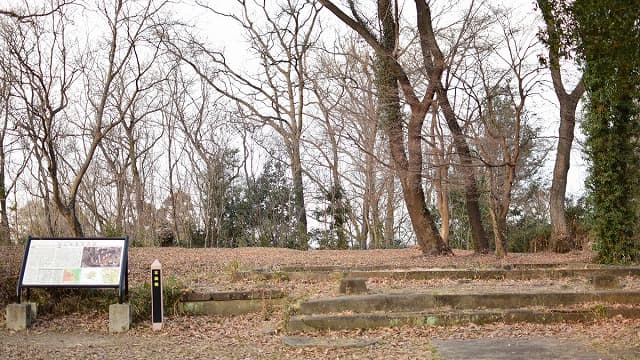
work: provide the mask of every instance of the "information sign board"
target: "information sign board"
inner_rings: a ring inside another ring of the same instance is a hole
[[[128,281],[127,277],[128,265],[128,238],[28,238],[26,245],[17,290],[19,302],[21,288],[48,287],[77,287],[118,288],[120,300],[122,300],[122,292],[128,290]]]

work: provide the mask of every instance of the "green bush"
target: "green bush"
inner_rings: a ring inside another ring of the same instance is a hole
[[[586,197],[581,197],[577,199],[569,198],[565,205],[566,218],[572,235],[574,239],[575,249],[583,249],[584,245],[589,242],[593,224],[593,208],[589,206]]]
[[[611,264],[631,263],[640,260],[638,217],[638,203],[640,191],[640,155],[638,151],[638,140],[640,136],[640,57],[640,28],[638,24],[640,9],[636,3],[625,0],[584,0],[575,2],[572,7],[576,28],[575,32],[577,41],[576,54],[583,68],[583,80],[586,88],[585,115],[582,125],[585,136],[584,148],[589,167],[589,174],[586,184],[594,214],[593,221],[593,233],[599,262]]]
[[[551,225],[547,222],[543,222],[531,217],[524,218],[517,222],[508,225],[507,236],[507,240],[508,252],[517,252],[521,253],[528,252],[537,252],[547,250],[551,234]]]
[[[150,320],[151,316],[151,287],[149,282],[145,281],[143,285],[130,289],[129,297],[129,301],[131,308],[132,322],[137,323]],[[163,307],[165,315],[174,315],[179,314],[178,305],[182,298],[184,293],[184,285],[180,280],[173,276],[169,276],[164,279],[163,286]]]

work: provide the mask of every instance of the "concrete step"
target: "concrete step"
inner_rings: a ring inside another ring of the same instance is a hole
[[[360,271],[411,270],[417,268],[413,266],[393,265],[395,266],[383,265],[378,266],[374,265],[337,266],[331,265],[325,266],[321,265],[315,266],[299,265],[301,266],[280,266],[276,268],[262,268],[256,270],[262,272],[271,272],[275,271],[286,272],[339,272]],[[487,268],[511,270],[509,269],[533,269],[556,268],[603,268],[622,267],[615,265],[607,265],[588,263],[514,263],[512,264],[506,263],[504,264],[496,264],[478,265]],[[441,267],[439,269],[462,269],[459,265],[453,265]]]
[[[281,289],[259,289],[239,291],[218,291],[211,289],[198,289],[184,293],[181,301],[178,306],[180,311],[191,314],[221,315],[226,316],[237,315],[268,310],[282,304],[286,295]]]
[[[590,278],[596,276],[611,276],[618,277],[633,276],[640,277],[640,266],[602,266],[590,264],[579,265],[575,264],[567,267],[542,266],[507,265],[499,269],[404,269],[398,270],[356,269],[330,267],[324,268],[316,267],[307,269],[301,268],[282,269],[277,271],[255,271],[239,272],[235,275],[238,279],[243,278],[281,279],[327,281],[336,280],[342,278],[380,278],[406,280],[433,280],[442,279],[459,280],[463,279],[494,280],[522,280],[545,279],[556,279],[578,277]]]
[[[536,306],[543,307],[565,306],[586,303],[615,304],[640,304],[640,291],[607,290],[603,291],[577,292],[542,292],[478,293],[434,294],[425,293],[411,294],[381,294],[346,296],[316,299],[303,302],[299,306],[298,313],[304,315],[350,312],[357,313],[388,312],[412,312],[429,311],[440,308],[465,309],[480,309],[484,308],[505,309],[513,309]]]
[[[264,288],[266,289],[239,290],[231,291],[220,291],[213,289],[193,289],[183,294],[182,299],[186,302],[209,301],[220,301],[243,300],[279,299],[287,295],[280,289]]]
[[[602,318],[609,318],[620,316],[627,318],[640,318],[640,308],[632,306],[608,306],[596,305],[590,308],[570,309],[557,308],[548,309],[464,310],[457,311],[423,312],[364,313],[355,313],[320,315],[299,315],[288,318],[287,331],[293,333],[326,330],[364,329],[403,326],[447,326],[464,325],[472,323],[479,325],[497,322],[508,323],[519,323],[523,322],[532,323],[587,322]]]

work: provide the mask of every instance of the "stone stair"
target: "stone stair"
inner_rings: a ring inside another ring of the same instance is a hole
[[[183,294],[183,298],[179,304],[179,310],[184,313],[195,314],[218,315],[228,316],[237,315],[260,311],[273,306],[280,306],[286,295],[281,289],[263,289],[228,291],[219,291],[212,289],[196,289]]]
[[[443,294],[433,288],[430,292],[408,293],[381,293],[332,297],[308,300],[300,303],[295,314],[287,319],[287,330],[292,333],[317,330],[329,330],[386,327],[408,325],[412,326],[478,324],[497,322],[511,323],[522,322],[540,323],[590,321],[598,318],[621,316],[628,318],[640,318],[640,290],[621,289],[617,282],[618,277],[630,276],[634,278],[640,276],[640,268],[634,267],[544,268],[531,268],[517,269],[465,270],[452,270],[358,271],[344,274],[345,278],[361,278],[368,279],[383,276],[399,279],[484,279],[498,284],[505,279],[512,280],[549,278],[554,279],[582,277],[587,279],[593,285],[587,290],[560,290],[531,289],[527,291],[468,291],[469,282],[465,280],[466,288],[462,291],[448,288]]]
[[[631,276],[640,277],[640,267],[636,266],[625,267],[619,266],[602,266],[590,264],[569,264],[561,266],[545,264],[515,264],[513,265],[505,265],[501,268],[479,269],[386,269],[374,267],[370,268],[357,268],[351,269],[340,267],[315,267],[305,268],[301,267],[283,268],[277,271],[269,270],[246,271],[236,273],[237,278],[252,278],[259,277],[264,279],[281,278],[296,280],[330,281],[344,277],[357,278],[379,278],[405,280],[425,280],[448,279],[454,280],[467,279],[523,280],[538,279],[557,279],[575,277],[589,277],[605,275],[618,277]]]

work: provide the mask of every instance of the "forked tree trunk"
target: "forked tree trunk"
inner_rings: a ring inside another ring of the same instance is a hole
[[[75,237],[84,237],[84,233],[80,222],[78,218],[77,213],[75,209],[75,202],[71,202],[72,205],[63,209],[59,209],[68,225],[71,227],[72,235]]]
[[[560,51],[562,31],[561,24],[557,20],[553,3],[548,0],[536,0],[546,25],[549,66],[554,90],[558,99],[560,108],[560,117],[559,136],[550,195],[550,213],[552,229],[551,242],[551,250],[558,252],[567,252],[574,247],[573,235],[569,229],[566,217],[565,204],[567,177],[570,166],[570,158],[572,143],[574,138],[575,114],[578,103],[585,91],[584,85],[581,79],[571,93],[567,92],[564,86],[560,65]]]
[[[442,84],[442,77],[446,64],[444,56],[439,46],[433,29],[430,6],[426,0],[416,0],[417,25],[420,36],[424,62],[427,67],[431,68],[429,76],[430,85],[435,89],[437,100],[453,138],[453,142],[456,152],[459,157],[461,168],[463,172],[467,214],[470,222],[475,253],[485,253],[489,251],[487,236],[483,226],[479,204],[479,199],[473,162],[469,146],[465,136],[457,121],[457,117],[449,101],[446,88]]]
[[[559,137],[552,181],[550,192],[550,215],[552,228],[551,243],[551,247],[553,251],[562,253],[567,252],[575,247],[573,236],[569,228],[566,216],[565,202],[568,172],[570,167],[570,157],[573,139],[574,139],[575,117],[575,112],[579,97],[574,97],[575,89],[573,94],[569,94],[557,95],[560,102],[560,116]]]
[[[382,45],[385,49],[385,54],[378,54],[378,60],[376,68],[376,75],[378,95],[378,115],[383,128],[387,135],[392,159],[401,183],[403,195],[407,209],[418,244],[424,254],[435,255],[452,254],[451,250],[441,237],[430,212],[426,205],[425,196],[422,184],[422,128],[426,115],[427,108],[418,109],[413,107],[407,128],[407,137],[405,149],[405,134],[400,105],[398,78],[394,73],[391,55],[395,46],[395,25],[392,14],[390,1],[379,1],[378,15],[382,22],[383,29],[382,40]]]
[[[388,132],[391,154],[393,158],[397,173],[401,182],[403,195],[407,209],[416,237],[417,242],[424,254],[435,255],[452,254],[451,250],[441,237],[430,212],[426,205],[425,196],[422,184],[422,174],[420,170],[422,166],[421,156],[411,156],[407,159],[402,140],[404,135],[401,128],[401,121],[396,121],[386,127]],[[412,148],[418,147],[422,140],[409,129],[409,137],[408,141],[409,153],[421,153],[421,148],[412,151]],[[413,114],[410,123],[419,122],[420,114]]]
[[[376,52],[377,58],[376,71],[376,82],[378,93],[378,113],[379,121],[388,138],[392,160],[401,183],[403,195],[416,237],[417,242],[423,253],[441,255],[452,254],[451,249],[442,239],[425,201],[425,196],[422,184],[423,167],[422,136],[423,125],[426,114],[433,101],[435,85],[441,80],[443,65],[441,60],[434,68],[432,56],[442,60],[442,53],[435,54],[439,51],[433,32],[432,21],[428,5],[424,0],[416,0],[417,14],[417,22],[424,61],[429,73],[429,83],[422,100],[419,99],[406,73],[397,60],[396,46],[399,40],[399,11],[396,0],[377,0],[377,19],[381,27],[379,35],[374,35],[370,28],[369,23],[360,16],[353,1],[349,2],[353,18],[344,13],[334,2],[327,0],[320,0],[321,4],[359,34]],[[405,132],[404,120],[400,109],[399,84],[402,84],[403,93],[407,102],[411,108],[411,115]]]

